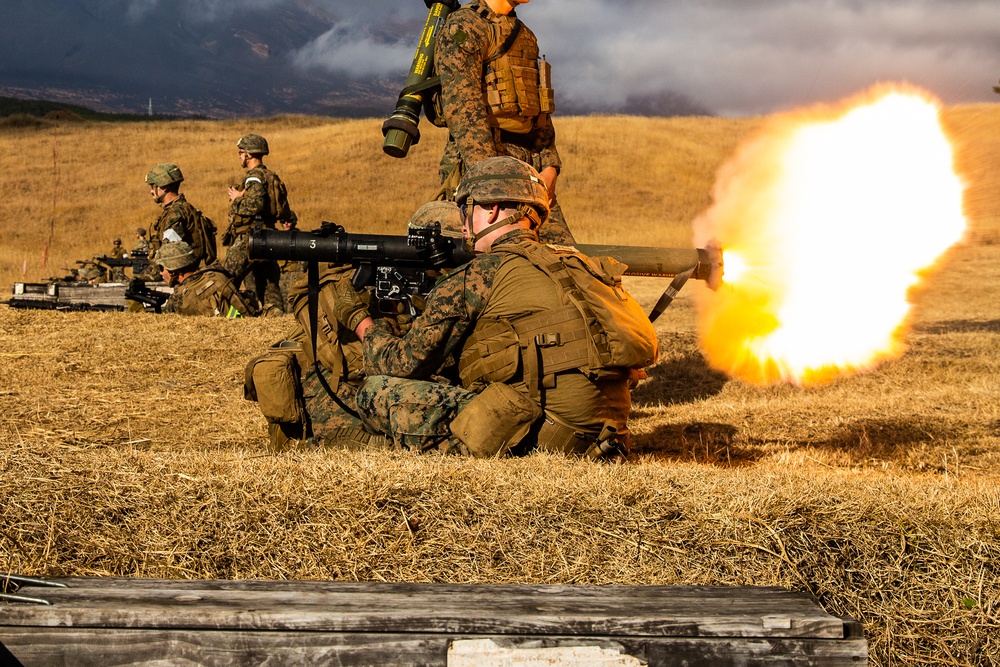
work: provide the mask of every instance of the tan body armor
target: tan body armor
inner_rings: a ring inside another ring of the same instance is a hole
[[[484,82],[486,99],[491,116],[502,130],[523,134],[531,131],[538,116],[554,113],[554,92],[551,87],[549,63],[540,60],[538,45],[534,34],[515,17],[503,16],[499,21],[491,23],[493,30],[493,47],[489,52],[496,54],[484,63]]]
[[[523,243],[498,249],[509,254],[499,268],[494,282],[496,286],[483,313],[465,344],[460,357],[459,372],[464,386],[478,392],[493,383],[509,383],[544,409],[547,418],[569,428],[581,430],[592,440],[609,422],[624,433],[631,404],[629,383],[635,376],[635,369],[656,360],[656,337],[651,325],[637,333],[638,338],[627,345],[635,349],[628,354],[601,355],[608,349],[608,339],[622,334],[616,325],[615,332],[592,313],[585,316],[574,292],[578,289],[570,278],[557,283],[539,264],[562,263],[550,247],[532,243]],[[620,365],[625,357],[644,360],[630,362],[631,366]],[[645,318],[644,312],[636,305],[638,317]],[[623,293],[624,303],[635,301]],[[623,322],[625,330],[633,328],[629,322]]]

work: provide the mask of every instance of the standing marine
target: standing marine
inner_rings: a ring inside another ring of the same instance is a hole
[[[575,243],[556,198],[556,183],[562,164],[556,145],[556,135],[550,116],[555,110],[548,63],[540,57],[536,35],[516,16],[515,7],[530,0],[473,0],[468,4],[450,13],[435,46],[434,67],[441,80],[441,111],[449,131],[449,139],[441,161],[442,197],[450,200],[465,171],[484,158],[508,155],[529,163],[539,172],[549,196],[549,219],[540,234],[543,242],[570,244]]]
[[[128,254],[123,247],[121,238],[115,238],[113,241],[113,247],[107,256],[113,259],[119,260],[124,258],[128,258]],[[126,276],[124,266],[111,266],[109,279],[113,282],[125,282]]]
[[[549,192],[533,167],[509,156],[487,158],[468,169],[455,195],[463,217],[463,237],[476,258],[442,277],[426,299],[425,309],[401,337],[382,319],[371,319],[364,298],[347,281],[337,284],[336,319],[362,340],[367,375],[357,395],[357,407],[369,428],[386,434],[397,448],[419,451],[442,451],[485,457],[521,454],[537,449],[597,459],[619,456],[626,451],[632,387],[658,355],[657,335],[642,309],[620,285],[625,266],[609,258],[588,258],[574,249],[540,244],[537,232],[548,216]],[[458,384],[437,375],[451,358],[457,358]]]
[[[263,157],[269,154],[269,147],[265,138],[257,134],[246,134],[237,143],[240,166],[247,170],[241,187],[231,185],[228,189],[230,204],[229,225],[223,238],[223,244],[227,249],[224,265],[234,277],[238,285],[246,283],[245,287],[253,290],[264,307],[266,315],[281,315],[284,311],[280,287],[280,270],[277,262],[270,260],[250,260],[248,253],[249,235],[254,228],[261,227],[274,230],[279,221],[296,220],[296,216],[289,206],[286,187],[278,175],[263,163]]]
[[[185,195],[179,192],[180,185],[185,179],[179,167],[172,163],[161,163],[152,168],[146,175],[145,182],[149,187],[151,198],[164,209],[150,230],[149,247],[149,258],[151,268],[155,265],[156,255],[164,244],[183,241],[191,247],[193,254],[199,265],[213,263],[216,259],[216,231],[214,223],[186,200]]]
[[[284,312],[289,313],[294,312],[290,302],[290,297],[293,286],[304,277],[301,262],[290,260],[283,260],[278,262],[280,274],[279,285]],[[295,230],[297,225],[297,220],[293,218],[292,219],[282,220],[278,222],[278,228],[283,231],[290,232]]]
[[[149,253],[150,245],[147,236],[147,230],[140,226],[136,231],[136,242],[133,248],[133,252]]]

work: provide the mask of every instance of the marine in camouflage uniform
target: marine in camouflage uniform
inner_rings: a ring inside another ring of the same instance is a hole
[[[300,279],[289,289],[288,304],[298,323],[284,341],[272,347],[285,346],[295,350],[299,371],[298,379],[306,414],[305,423],[269,423],[269,436],[272,450],[317,446],[350,449],[389,448],[392,443],[383,436],[371,432],[359,417],[356,401],[357,391],[364,379],[364,363],[361,341],[354,332],[342,326],[333,314],[338,286],[350,284],[353,268],[349,265],[342,266],[326,265],[320,270],[316,331],[316,350],[314,354],[309,333],[312,327],[308,310],[308,283]],[[425,227],[437,224],[447,236],[460,236],[461,225],[457,207],[453,202],[432,201],[422,206],[409,221],[409,227]],[[406,316],[398,316],[392,325],[395,331],[406,327],[409,321]],[[324,382],[319,379],[319,371],[322,375]]]
[[[273,230],[278,221],[296,219],[288,204],[285,188],[278,175],[264,165],[262,158],[270,152],[264,136],[249,134],[241,138],[237,144],[241,166],[247,170],[241,187],[229,186],[228,193],[230,200],[229,225],[223,239],[223,245],[227,247],[224,265],[238,282],[253,290],[264,305],[266,315],[279,315],[285,312],[280,285],[280,268],[274,260],[250,260],[248,252],[249,233],[258,225]],[[278,193],[274,199],[271,193]]]
[[[148,243],[151,272],[141,276],[145,280],[154,279],[151,268],[155,266],[156,254],[165,243],[183,241],[191,247],[199,266],[207,262],[208,258],[204,242],[200,240],[200,233],[197,229],[201,219],[201,213],[187,201],[185,195],[179,192],[179,185],[185,179],[178,166],[172,163],[160,163],[148,172],[145,182],[150,188],[150,195],[163,209],[159,217],[153,225]],[[214,235],[214,229],[210,232]]]
[[[150,249],[150,245],[147,236],[147,230],[141,227],[136,229],[136,242],[132,252],[144,252],[148,254]]]
[[[122,246],[122,240],[116,237],[113,242],[113,247],[108,256],[114,259],[128,258],[128,254]],[[110,282],[126,282],[126,274],[124,266],[114,266],[110,268]]]
[[[535,230],[546,218],[548,193],[534,168],[509,157],[488,158],[468,170],[457,192],[457,202],[466,208],[465,231],[467,242],[478,254],[475,259],[443,277],[428,296],[425,309],[403,336],[394,335],[387,323],[369,318],[364,304],[351,302],[353,290],[344,284],[338,292],[337,320],[362,337],[368,376],[358,393],[357,404],[368,425],[392,438],[397,447],[419,451],[437,451],[486,456],[524,453],[536,447],[594,458],[620,454],[624,448],[634,375],[627,367],[597,375],[586,374],[574,365],[563,368],[547,365],[572,341],[585,341],[588,329],[578,311],[566,301],[564,290],[526,258],[549,247],[540,245]],[[457,357],[461,385],[447,383],[431,375],[452,357]],[[569,313],[569,319],[552,324],[551,313]],[[655,349],[656,341],[650,324],[648,344]],[[553,355],[539,348],[551,346]]]
[[[216,265],[200,269],[190,246],[185,241],[166,243],[157,255],[156,265],[160,269],[163,280],[175,289],[162,308],[163,312],[184,315],[216,316],[231,319],[258,315],[259,311],[254,302],[246,300],[233,283],[229,275],[223,268]]]
[[[539,233],[543,242],[565,244],[575,243],[555,196],[555,183],[562,164],[556,145],[556,135],[550,116],[554,109],[554,96],[548,80],[548,64],[540,61],[536,36],[516,16],[512,6],[522,3],[505,0],[473,0],[449,15],[435,46],[434,67],[441,80],[441,106],[450,135],[439,167],[443,184],[440,196],[451,199],[464,171],[484,158],[506,155],[512,156],[530,164],[539,172],[549,191],[549,219]]]

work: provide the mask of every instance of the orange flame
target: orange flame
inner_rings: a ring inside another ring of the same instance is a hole
[[[699,330],[703,350],[711,366],[757,385],[783,381],[806,385],[869,369],[906,351],[903,335],[910,308],[906,292],[920,280],[920,273],[963,236],[962,184],[954,171],[952,151],[939,122],[940,104],[928,94],[909,86],[878,86],[836,108],[819,108],[775,117],[719,171],[712,207],[695,222],[697,246],[714,237],[722,244],[725,269],[723,286],[699,300]]]

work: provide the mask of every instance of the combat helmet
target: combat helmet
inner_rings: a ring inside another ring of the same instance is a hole
[[[549,216],[549,192],[538,173],[531,165],[510,156],[499,156],[484,159],[474,165],[466,171],[456,191],[455,201],[461,207],[472,201],[483,204],[493,204],[503,202],[517,202],[530,205],[537,211],[536,226],[541,225]]]
[[[152,186],[165,187],[172,184],[181,182],[185,179],[180,169],[176,164],[170,163],[161,163],[152,168],[146,176],[145,183]]]
[[[175,271],[190,266],[196,265],[197,261],[194,256],[191,246],[187,243],[183,241],[164,243],[157,252],[155,259],[156,264],[170,271]]]
[[[438,200],[434,200],[423,205],[412,216],[408,224],[409,229],[431,228],[436,223],[440,224],[440,228],[443,236],[455,238],[461,238],[463,225],[459,208],[454,202]]]
[[[269,154],[269,148],[266,139],[260,135],[251,133],[244,136],[237,142],[237,147],[252,155],[265,155]]]

